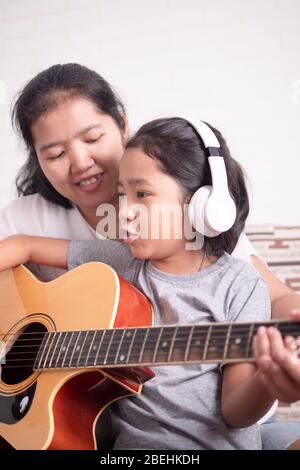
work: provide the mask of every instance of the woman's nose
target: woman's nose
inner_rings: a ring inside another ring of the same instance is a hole
[[[70,153],[70,158],[71,168],[74,173],[84,172],[86,171],[93,166],[94,162],[93,158],[86,152],[83,150],[77,149],[73,149]]]

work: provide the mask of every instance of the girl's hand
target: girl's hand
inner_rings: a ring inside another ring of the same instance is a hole
[[[270,394],[275,398],[287,403],[291,403],[300,399],[300,338],[285,337],[284,341],[279,331],[273,327],[266,328],[261,326],[253,342],[253,350],[259,372],[259,378],[261,382]],[[300,311],[291,311],[291,318],[294,320],[300,320]]]

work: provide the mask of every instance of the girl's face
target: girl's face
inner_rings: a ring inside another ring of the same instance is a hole
[[[185,250],[186,241],[183,234],[183,209],[185,198],[181,185],[172,177],[163,172],[158,161],[148,156],[139,148],[131,148],[126,150],[120,164],[119,185],[118,193],[122,198],[120,213],[120,224],[125,243],[130,246],[133,256],[143,259],[162,260],[177,255]]]
[[[116,197],[119,163],[124,152],[124,146],[128,137],[127,130],[121,131],[111,116],[100,112],[92,102],[83,98],[75,98],[60,103],[55,108],[44,114],[32,125],[32,132],[36,153],[41,167],[46,177],[58,192],[78,206],[83,215],[95,210],[99,204],[110,202]]]

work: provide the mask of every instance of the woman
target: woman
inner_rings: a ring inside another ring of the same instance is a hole
[[[23,137],[29,154],[28,159],[18,176],[17,185],[19,195],[25,196],[13,202],[0,213],[0,239],[16,233],[75,239],[91,239],[101,235],[96,230],[100,218],[97,214],[97,207],[103,203],[111,203],[117,208],[117,189],[118,167],[129,133],[124,107],[107,82],[96,73],[77,64],[54,65],[37,75],[25,86],[15,104],[13,114],[13,121]],[[276,278],[259,258],[244,234],[240,239],[233,254],[251,263],[266,280],[272,304],[272,317],[288,316],[292,308],[300,308],[300,298]],[[295,431],[294,425],[266,424],[265,428],[270,427],[269,435],[274,435],[274,427],[278,428],[278,439],[268,446],[275,448],[287,448],[295,441],[294,446],[300,446],[300,424]],[[290,368],[285,368],[287,374],[280,374],[278,387],[284,391],[290,390],[296,397],[300,397],[300,384],[295,382]],[[59,272],[43,267],[34,270],[45,280],[55,277]],[[266,369],[266,378],[272,374],[270,365]],[[266,337],[266,353],[271,342]]]

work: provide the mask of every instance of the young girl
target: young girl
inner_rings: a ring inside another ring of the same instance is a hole
[[[248,199],[242,172],[238,164],[231,157],[223,137],[214,129],[226,167],[229,191],[236,206],[237,213],[233,228],[215,237],[204,237],[203,246],[197,249],[187,249],[187,235],[179,237],[172,222],[168,238],[164,238],[161,216],[155,226],[152,208],[180,206],[182,210],[199,187],[213,184],[203,141],[191,122],[178,118],[155,120],[143,126],[129,142],[120,164],[119,194],[126,197],[126,208],[121,215],[122,227],[126,234],[125,243],[107,240],[69,242],[61,240],[22,236],[11,237],[0,243],[0,268],[4,269],[22,263],[29,262],[72,268],[85,262],[98,260],[109,264],[121,275],[145,293],[152,302],[156,324],[198,324],[202,322],[245,321],[266,321],[270,319],[270,304],[266,284],[251,266],[230,256],[242,230],[248,213]],[[142,395],[122,400],[110,407],[111,418],[115,439],[114,449],[257,449],[261,447],[259,430],[256,423],[272,405],[273,399],[261,382],[255,365],[251,363],[228,364],[221,369],[218,365],[181,365],[153,368],[157,376],[144,385]],[[148,229],[141,237],[140,222]],[[157,237],[150,236],[155,232]]]

